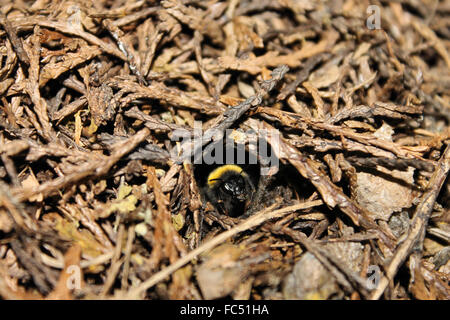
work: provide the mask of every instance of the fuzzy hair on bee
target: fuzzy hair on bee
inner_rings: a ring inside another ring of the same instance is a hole
[[[240,166],[232,164],[227,164],[219,167],[214,170],[208,175],[205,190],[206,197],[217,209],[220,213],[235,217],[243,214],[251,201],[255,190],[254,184],[249,176]]]

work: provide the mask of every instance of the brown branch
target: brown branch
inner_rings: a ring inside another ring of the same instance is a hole
[[[313,184],[321,195],[325,203],[331,207],[337,206],[352,220],[355,225],[360,226],[366,229],[376,231],[379,235],[381,240],[389,247],[393,248],[393,240],[390,234],[383,230],[371,217],[369,212],[343,193],[341,189],[331,182],[330,178],[319,171],[317,167],[313,161],[305,156],[298,150],[287,142],[285,139],[281,138],[279,134],[275,136],[274,133],[278,131],[268,124],[263,122],[262,127],[269,131],[268,136],[268,142],[272,145],[274,152],[278,152],[277,157],[281,159],[286,159],[297,169],[299,173]]]
[[[321,205],[323,202],[320,200],[313,201],[297,204],[273,211],[274,205],[259,212],[244,221],[240,224],[218,235],[212,239],[198,247],[164,269],[158,272],[135,288],[131,288],[125,297],[131,299],[142,298],[142,294],[147,290],[166,278],[174,272],[197,257],[204,252],[210,250],[232,237],[242,232],[255,227],[265,222],[273,219],[280,218],[292,212]]]
[[[390,262],[385,269],[386,274],[380,281],[379,285],[371,295],[370,299],[379,299],[387,287],[389,283],[394,277],[401,265],[405,262],[406,258],[410,255],[416,246],[421,247],[424,237],[427,224],[433,210],[433,206],[450,169],[450,147],[448,145],[436,167],[436,169],[429,182],[427,191],[422,195],[420,204],[416,208],[414,215],[412,219],[407,238],[400,244]]]
[[[37,194],[41,194],[45,197],[71,184],[89,177],[97,177],[105,175],[115,163],[119,161],[124,156],[130,152],[150,134],[150,130],[148,128],[144,128],[131,137],[118,143],[115,147],[111,156],[97,156],[90,161],[88,161],[76,168],[73,172],[42,184],[34,188],[24,188],[14,189],[13,193],[19,201],[24,201]]]

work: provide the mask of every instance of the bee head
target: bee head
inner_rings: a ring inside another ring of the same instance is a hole
[[[240,175],[235,175],[230,177],[226,180],[221,183],[219,187],[220,188],[226,193],[234,198],[239,199],[237,200],[242,201],[246,200],[246,186],[244,178]]]
[[[217,168],[210,173],[207,179],[206,193],[207,197],[213,204],[224,212],[230,215],[237,215],[244,210],[252,196],[255,189],[249,176],[243,170],[240,166],[234,165],[224,165]]]

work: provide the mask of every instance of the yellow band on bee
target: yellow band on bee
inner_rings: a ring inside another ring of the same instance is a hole
[[[237,165],[231,164],[227,164],[229,165],[224,165],[217,168],[210,173],[208,177],[207,182],[209,187],[213,187],[221,178],[225,173],[231,171],[236,172],[236,173],[245,175],[242,168]]]

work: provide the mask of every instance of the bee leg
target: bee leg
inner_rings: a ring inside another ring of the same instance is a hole
[[[199,211],[195,214],[194,215],[194,219],[195,229],[198,235],[197,247],[203,237],[203,223],[205,212],[206,207],[207,203],[206,201],[202,201],[202,205]]]
[[[242,216],[244,218],[250,217],[250,216],[261,209],[263,205],[263,199],[268,185],[273,181],[274,177],[273,175],[269,176],[268,175],[264,175],[260,177],[257,189],[253,196],[250,200],[250,206]]]

